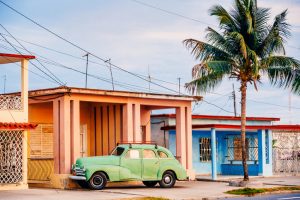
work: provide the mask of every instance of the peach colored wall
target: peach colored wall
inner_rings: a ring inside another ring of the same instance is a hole
[[[53,106],[52,102],[46,102],[44,103],[34,104],[30,104],[29,107],[29,122],[34,123],[53,123]]]

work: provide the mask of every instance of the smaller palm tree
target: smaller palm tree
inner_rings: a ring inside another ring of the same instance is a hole
[[[246,157],[245,131],[246,121],[246,100],[247,88],[249,84],[253,84],[256,90],[262,76],[265,75],[269,78],[271,84],[280,87],[291,87],[292,91],[296,93],[300,93],[300,62],[292,57],[285,56],[285,51],[284,44],[287,38],[290,36],[289,25],[286,21],[287,10],[277,15],[272,25],[268,26],[268,22],[270,15],[270,9],[266,8],[257,8],[255,0],[235,0],[234,8],[231,12],[227,12],[222,6],[217,5],[210,9],[210,15],[217,16],[221,31],[219,32],[210,27],[207,28],[207,42],[203,42],[195,39],[187,39],[182,41],[200,63],[192,69],[192,81],[186,84],[186,88],[193,94],[212,90],[221,83],[225,77],[239,81],[241,94],[241,132],[242,160],[244,171],[244,180],[249,181]]]

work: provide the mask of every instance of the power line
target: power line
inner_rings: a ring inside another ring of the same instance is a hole
[[[31,52],[26,49],[13,35],[0,23],[0,26],[14,39],[19,45],[23,47],[24,50],[28,52],[28,53],[32,55]],[[49,72],[57,81],[60,85],[64,85],[64,83],[55,75],[47,68],[43,65],[42,66],[42,62],[41,64],[38,59],[36,59],[38,63]]]
[[[234,115],[234,112],[230,111],[229,111],[217,105],[207,101],[203,99],[202,100],[202,101],[208,104],[216,107],[219,108],[219,109],[229,113],[233,113]]]
[[[53,35],[57,37],[75,47],[86,53],[88,53],[96,58],[97,58],[102,61],[105,62],[107,59],[102,58],[91,52],[90,52],[76,44],[61,36],[47,28],[39,23],[28,17],[12,7],[0,0],[0,4],[1,3],[12,10],[25,18],[38,26],[43,29],[47,31]],[[149,81],[145,78],[141,76],[129,71],[122,68],[112,63],[111,64],[112,66],[120,70],[132,75],[141,79],[148,82]],[[151,83],[153,84],[160,87],[172,92],[177,93],[177,91],[154,82]]]
[[[164,12],[171,15],[183,18],[187,20],[193,21],[196,22],[210,26],[215,26],[213,25],[200,20],[186,16],[169,10],[163,9],[158,7],[141,1],[135,0],[130,0],[141,5]]]
[[[34,62],[29,61],[32,65],[42,72],[58,84],[61,85],[59,82],[52,77],[37,66],[33,63]],[[1,36],[2,37],[6,40],[8,44],[14,48],[14,50],[20,54],[22,54],[19,50],[14,47],[4,36],[0,34]]]
[[[51,64],[51,65],[60,67],[77,72],[82,74],[85,73],[75,69],[62,64],[45,57],[36,53],[32,52],[30,52],[38,56],[45,59],[40,59],[41,61],[47,64]],[[115,81],[120,84],[116,84],[124,88],[128,88],[130,87],[131,92],[133,87],[135,90],[138,89],[145,91],[147,91],[147,88],[140,86],[130,84],[121,82],[119,81]],[[90,76],[99,80],[106,82],[111,83],[108,79],[101,77],[93,75],[88,74],[88,76]],[[0,45],[1,47],[11,51],[12,50],[3,45]],[[23,48],[16,45],[15,46],[15,47],[23,49]],[[161,92],[163,91],[155,90],[154,91],[162,93]]]
[[[81,60],[87,60],[83,58],[78,56],[74,56],[74,55],[51,48],[38,44],[28,41],[18,38],[14,37],[20,41],[36,46],[50,51],[58,53],[64,55]],[[151,76],[151,80],[154,80],[159,82],[166,83],[171,85],[178,86],[178,83],[168,81],[159,79],[155,77]],[[103,66],[108,67],[107,65],[99,63],[99,62],[94,61],[90,59],[89,58],[89,63],[91,63]],[[148,78],[148,76],[141,74],[135,73],[135,74],[143,77]],[[4,35],[5,36],[12,37],[8,35],[0,32],[0,34]],[[0,39],[0,41],[5,41],[1,39]],[[180,86],[183,88],[184,88],[184,86]],[[16,44],[15,46],[17,46]]]

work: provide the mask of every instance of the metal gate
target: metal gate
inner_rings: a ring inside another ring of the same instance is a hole
[[[282,131],[280,132],[274,132],[273,135],[273,174],[278,175],[300,175],[300,133],[298,132],[286,132]]]
[[[17,183],[22,182],[23,178],[23,131],[3,130],[5,131],[0,131],[0,184],[5,183]]]

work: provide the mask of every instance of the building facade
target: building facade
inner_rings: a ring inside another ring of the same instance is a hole
[[[0,53],[0,64],[22,63],[20,65],[21,77],[20,85],[21,87],[21,93],[17,94],[0,94],[0,190],[15,189],[22,189],[28,187],[27,182],[27,130],[34,129],[35,125],[28,123],[28,60],[36,58],[33,56]]]
[[[31,132],[29,138],[31,149],[29,159],[29,181],[49,181],[52,187],[64,188],[68,187],[72,184],[68,178],[71,172],[71,165],[75,162],[77,158],[85,156],[93,156],[108,155],[118,143],[125,142],[141,142],[152,141],[151,132],[151,123],[150,116],[152,110],[172,108],[176,111],[176,119],[179,125],[176,129],[177,133],[176,140],[176,154],[180,156],[180,161],[187,171],[190,177],[194,178],[194,172],[192,163],[191,108],[192,97],[183,96],[115,91],[110,91],[90,89],[61,87],[55,88],[31,91],[29,93],[29,122],[39,124],[36,130]],[[44,169],[38,167],[42,165]]]
[[[193,167],[198,175],[211,175],[211,179],[217,179],[217,175],[242,175],[243,173],[241,150],[240,127],[240,117],[224,116],[192,115],[192,129]],[[279,118],[247,117],[246,138],[247,160],[249,175],[258,176],[273,176],[274,168],[273,154],[274,150],[274,141],[273,137],[277,138],[279,133],[282,132],[281,136],[292,130],[300,130],[300,125],[273,125],[273,122],[279,121]],[[173,114],[167,115],[153,115],[151,120],[153,138],[157,138],[158,143],[168,148],[176,155],[175,149],[177,144],[173,141],[176,136],[176,121]],[[277,165],[285,165],[276,159]],[[296,160],[294,166],[299,164]]]

